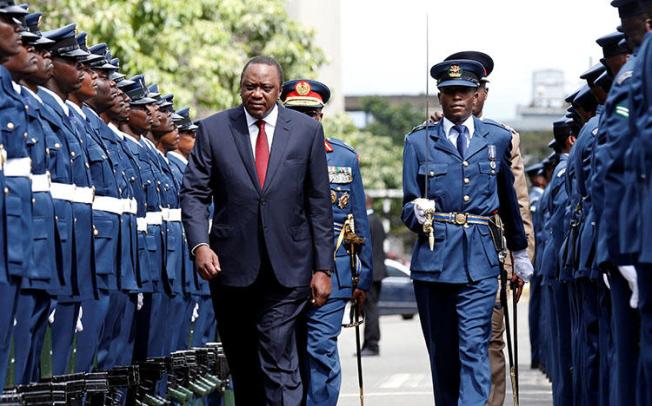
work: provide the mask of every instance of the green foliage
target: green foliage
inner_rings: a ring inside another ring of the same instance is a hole
[[[554,151],[546,146],[553,137],[550,132],[540,131],[535,132],[520,132],[521,140],[520,148],[524,158],[526,166],[539,162]]]
[[[366,97],[361,100],[361,106],[364,112],[373,115],[373,121],[364,129],[375,135],[389,137],[395,145],[403,146],[404,136],[417,125],[424,122],[424,117],[423,112],[418,111],[410,105],[406,103],[396,106],[390,105],[387,100],[380,97]]]
[[[338,115],[331,117],[327,116],[323,122],[326,136],[340,139],[355,148],[360,157],[360,165],[365,189],[399,189],[403,186],[401,177],[402,169],[402,146],[395,145],[390,137],[375,134],[357,129],[346,115]]]
[[[89,32],[89,44],[104,42],[108,44],[114,56],[121,59],[121,70],[129,75],[144,73],[148,82],[158,82],[163,92],[175,93],[175,105],[190,105],[196,114],[202,115],[239,104],[239,76],[246,60],[255,55],[263,54],[275,57],[284,69],[287,77],[312,77],[319,66],[326,61],[323,52],[315,46],[313,32],[302,27],[288,17],[282,0],[117,0],[36,0],[30,3],[31,9],[44,12],[43,30],[56,28],[75,21],[79,31]]]

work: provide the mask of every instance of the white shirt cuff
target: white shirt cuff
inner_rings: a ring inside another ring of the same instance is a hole
[[[200,243],[196,245],[191,249],[191,253],[194,257],[196,249],[200,247],[201,246],[209,246],[209,244],[205,243]]]

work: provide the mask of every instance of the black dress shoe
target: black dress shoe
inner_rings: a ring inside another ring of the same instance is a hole
[[[379,356],[379,349],[373,350],[369,348],[363,348],[361,351],[361,356],[367,357],[368,356]]]

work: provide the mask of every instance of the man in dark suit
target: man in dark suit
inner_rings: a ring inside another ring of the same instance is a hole
[[[327,301],[331,288],[330,274],[333,266],[332,217],[323,130],[318,122],[303,114],[289,110],[277,104],[283,80],[281,68],[273,58],[253,57],[244,67],[241,78],[241,106],[213,115],[200,122],[196,143],[185,173],[181,193],[182,218],[198,272],[210,282],[218,329],[232,373],[236,403],[242,405],[298,405],[302,397],[295,333],[296,320],[312,296],[311,304],[319,307]],[[215,204],[212,227],[208,234],[207,209],[212,200]]]
[[[380,333],[378,304],[381,291],[382,281],[387,275],[387,271],[384,262],[386,257],[384,249],[384,242],[386,238],[386,233],[381,218],[372,210],[373,198],[367,197],[366,202],[371,235],[373,273],[373,281],[365,302],[364,311],[365,316],[364,343],[362,351],[362,356],[375,356],[379,355],[379,347]]]

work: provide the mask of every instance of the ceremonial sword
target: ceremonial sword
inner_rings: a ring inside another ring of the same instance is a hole
[[[430,156],[429,143],[429,136],[428,132],[429,128],[429,60],[429,17],[426,12],[426,82],[425,105],[425,114],[426,118],[425,125],[425,138],[424,142],[425,146],[425,163],[424,186],[424,198],[428,200],[429,176],[429,160]],[[433,216],[436,209],[424,209],[425,220],[422,226],[422,230],[428,237],[430,251],[433,251],[435,242],[433,222]]]

